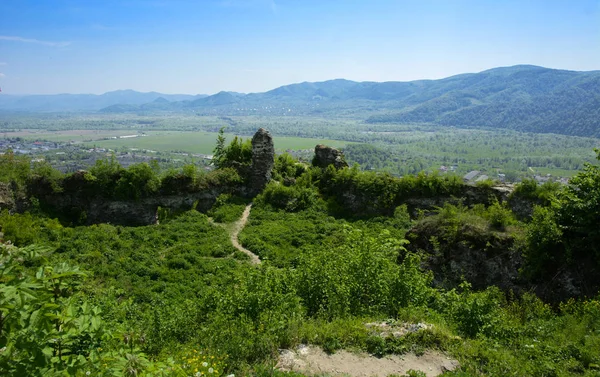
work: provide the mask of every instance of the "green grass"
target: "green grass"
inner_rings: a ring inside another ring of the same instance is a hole
[[[59,131],[37,130],[23,130],[25,131],[12,132],[8,132],[0,134],[1,137],[6,137],[10,138],[15,137],[20,137],[27,140],[42,140],[60,142],[80,142],[92,140],[98,140],[113,137],[136,134],[138,132],[134,130],[67,130]]]
[[[190,132],[168,131],[152,131],[147,133],[147,136],[135,138],[103,140],[86,143],[86,145],[113,149],[122,148],[133,148],[153,150],[163,152],[178,151],[192,153],[212,154],[216,141],[217,133],[213,132]],[[276,137],[274,143],[277,151],[312,149],[318,144],[324,144],[336,147],[341,147],[349,143],[343,141],[312,138],[288,137]],[[232,139],[232,134],[226,134],[228,142]]]

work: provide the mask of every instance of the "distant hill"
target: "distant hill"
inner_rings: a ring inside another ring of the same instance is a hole
[[[600,137],[600,71],[582,72],[550,69],[536,66],[522,65],[510,67],[496,68],[478,73],[458,75],[438,80],[423,80],[407,82],[357,82],[341,79],[311,83],[307,82],[283,86],[263,93],[244,94],[224,92],[196,100],[183,103],[171,103],[168,107],[170,111],[192,111],[201,115],[255,115],[337,116],[341,114],[355,117],[371,124],[389,123],[431,124],[469,128],[500,128],[531,132],[538,132]],[[126,109],[114,108],[104,109],[103,112],[161,110],[156,106],[141,105]]]
[[[155,101],[161,98],[168,102],[192,100],[206,96],[183,95],[179,94],[172,95],[153,92],[144,93],[131,90],[117,90],[100,95],[86,94],[31,95],[21,96],[4,94],[0,95],[0,110],[39,112],[74,112],[97,111],[104,108],[115,105],[122,105],[124,109],[132,109],[131,106],[140,105]]]
[[[467,128],[500,128],[524,131],[600,137],[600,71],[581,72],[551,69],[527,65],[497,68],[478,73],[462,74],[438,80],[422,80],[407,82],[357,82],[341,79],[313,83],[307,82],[283,86],[263,93],[244,94],[232,92],[222,92],[209,96],[172,96],[155,93],[139,93],[131,91],[116,91],[99,96],[81,95],[31,96],[7,100],[0,95],[0,109],[18,109],[34,111],[75,111],[98,110],[105,113],[117,113],[188,112],[200,115],[238,116],[245,115],[265,115],[322,116],[326,117],[349,116],[371,124],[390,123],[429,124]]]

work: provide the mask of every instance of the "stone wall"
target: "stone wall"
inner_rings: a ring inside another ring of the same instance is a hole
[[[275,150],[274,149],[273,139],[269,132],[263,128],[260,128],[255,134],[252,139],[252,164],[250,172],[250,192],[252,196],[256,195],[262,191],[271,178],[274,165]]]

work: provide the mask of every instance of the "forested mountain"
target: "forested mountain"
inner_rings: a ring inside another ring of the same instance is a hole
[[[2,94],[0,97],[0,110],[19,111],[51,112],[64,111],[96,111],[103,108],[114,105],[125,105],[123,108],[130,108],[126,105],[143,105],[161,98],[166,102],[175,101],[191,100],[202,97],[203,95],[196,96],[183,94],[176,94],[172,95],[153,92],[144,93],[131,90],[117,90],[100,95],[88,94],[69,94],[47,95],[27,95],[23,96]]]
[[[341,115],[356,118],[372,124],[387,123],[432,124],[468,128],[499,128],[524,131],[600,137],[600,71],[581,72],[551,69],[534,66],[521,65],[511,67],[497,68],[473,74],[463,74],[439,80],[423,80],[407,82],[357,82],[341,79],[312,83],[307,82],[283,86],[263,93],[244,94],[232,92],[220,92],[211,96],[167,95],[156,93],[140,93],[128,90],[112,92],[101,95],[10,96],[0,95],[0,110],[39,111],[100,111],[104,113],[149,113],[166,111],[194,113],[200,115],[280,115],[336,117]]]
[[[541,67],[521,65],[511,67],[497,68],[474,74],[463,74],[439,80],[423,80],[407,82],[355,82],[341,79],[312,83],[308,82],[283,86],[264,93],[243,94],[224,92],[192,101],[167,104],[170,111],[193,111],[200,114],[245,115],[259,114],[266,115],[280,115],[284,114],[329,116],[350,115],[370,123],[402,123],[433,124],[471,128],[503,128],[531,132],[546,132],[584,136],[600,136],[600,71],[582,72],[550,69]],[[125,110],[120,107],[106,108],[104,112],[165,110],[165,105],[146,104],[141,106],[133,106]]]

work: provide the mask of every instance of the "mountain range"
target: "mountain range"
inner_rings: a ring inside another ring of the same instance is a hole
[[[45,111],[99,111],[105,113],[120,113],[187,112],[202,115],[238,115],[351,116],[370,124],[389,123],[431,124],[473,128],[500,128],[531,132],[547,132],[574,135],[600,137],[600,71],[567,71],[527,65],[491,69],[477,73],[463,74],[437,80],[422,80],[406,82],[358,82],[340,79],[312,83],[307,82],[283,86],[263,93],[249,93],[221,92],[210,96],[172,95],[126,91],[111,92],[99,96],[83,95],[29,96],[20,97],[0,96],[0,110]]]
[[[16,95],[0,94],[0,110],[13,111],[38,112],[94,112],[106,107],[117,104],[132,105],[136,106],[152,102],[160,103],[162,101],[168,102],[190,100],[204,97],[207,95],[199,95],[175,94],[173,95],[154,92],[143,93],[132,90],[118,90],[99,95],[89,94],[67,94],[45,95]]]

